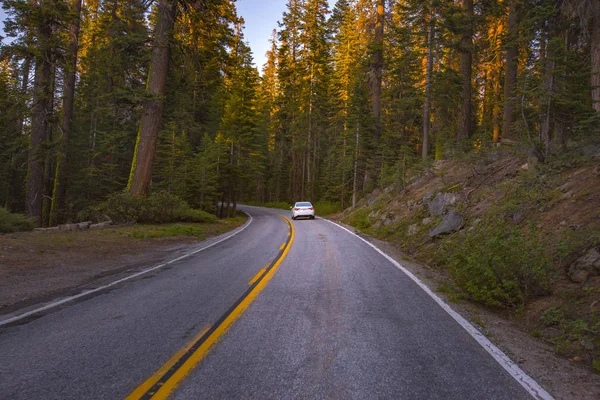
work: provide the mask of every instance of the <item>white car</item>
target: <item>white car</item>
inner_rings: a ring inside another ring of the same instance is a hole
[[[294,206],[292,207],[291,212],[291,218],[294,220],[301,217],[306,217],[310,219],[315,219],[315,213],[313,205],[309,202],[296,202]]]

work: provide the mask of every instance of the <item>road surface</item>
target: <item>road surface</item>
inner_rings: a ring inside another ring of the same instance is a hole
[[[253,218],[238,233],[225,235],[189,250],[212,246],[183,259],[54,307],[51,303],[46,310],[23,319],[3,324],[10,316],[0,316],[0,397],[6,399],[117,399],[126,398],[229,399],[532,399],[532,395],[427,293],[383,255],[356,236],[324,219],[286,221],[282,212],[255,207],[241,207]]]

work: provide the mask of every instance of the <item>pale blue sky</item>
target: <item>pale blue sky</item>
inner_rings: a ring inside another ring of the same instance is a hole
[[[278,28],[277,21],[281,20],[283,12],[287,9],[287,4],[288,0],[236,0],[236,5],[239,15],[243,17],[245,21],[245,27],[244,34],[253,52],[254,60],[259,72],[266,61],[265,53],[270,48],[269,41],[271,36],[272,30]],[[328,0],[331,10],[335,4],[336,0]]]
[[[239,15],[243,17],[245,21],[245,26],[244,35],[252,50],[254,58],[255,64],[260,71],[263,65],[266,61],[265,53],[269,48],[269,40],[273,29],[278,29],[277,22],[281,20],[282,14],[286,9],[287,0],[237,0],[236,5]],[[0,7],[0,28],[2,28],[0,35],[4,36],[3,31],[5,15],[4,11]],[[331,9],[337,0],[328,0]]]

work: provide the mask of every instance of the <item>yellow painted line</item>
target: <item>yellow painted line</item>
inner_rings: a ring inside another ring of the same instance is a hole
[[[249,285],[251,285],[259,279],[265,271],[269,264],[264,268],[263,268],[249,281]]]
[[[286,243],[283,243],[280,247],[280,248],[278,249],[283,250],[284,246],[285,248]]]
[[[126,398],[126,400],[138,399],[144,397],[150,397],[153,399],[167,399],[174,390],[185,377],[208,353],[212,347],[219,339],[232,325],[265,287],[272,278],[289,251],[294,239],[294,230],[293,226],[287,218],[280,216],[287,222],[291,229],[291,236],[285,249],[267,273],[250,292],[224,320],[197,349],[160,387],[155,393],[147,393],[148,389],[155,385],[169,368],[168,363],[162,366],[149,380],[145,382]],[[183,349],[170,359],[175,359],[175,363],[187,349]],[[200,334],[196,337],[199,339],[203,334]],[[147,391],[142,391],[143,387]]]
[[[193,340],[184,348],[178,351],[158,370],[148,379],[125,399],[128,400],[138,399],[144,395],[153,385],[157,383],[164,374],[176,363],[178,359],[182,357],[193,345],[196,342],[210,329],[211,325],[207,325],[199,334],[195,336]]]
[[[287,234],[288,238],[291,234],[289,231]]]

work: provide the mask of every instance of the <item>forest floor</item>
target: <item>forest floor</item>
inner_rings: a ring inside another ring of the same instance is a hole
[[[384,190],[376,190],[361,200],[354,209],[349,209],[331,218],[353,227],[394,257],[479,329],[526,372],[535,379],[557,399],[588,399],[600,397],[600,269],[593,270],[582,279],[577,277],[572,266],[574,262],[600,246],[600,146],[594,145],[538,165],[514,149],[502,149],[460,160],[438,161],[431,167],[414,174],[405,185],[392,185]],[[547,267],[552,273],[552,286],[544,293],[536,293],[513,305],[493,306],[483,304],[454,280],[452,273],[456,265],[448,261],[460,251],[474,263],[489,264],[492,257],[514,259],[515,254],[535,250],[541,246],[543,254],[549,254]],[[464,218],[461,229],[432,238],[429,234],[453,210]],[[534,243],[517,248],[498,248],[497,253],[487,247],[496,240],[503,240],[516,229]],[[441,215],[431,215],[429,206],[439,193],[444,193],[446,202]]]
[[[214,223],[197,223],[149,225],[113,226],[99,229],[74,231],[40,231],[5,234],[0,234],[0,313],[5,314],[35,304],[59,297],[77,293],[89,285],[99,285],[106,281],[115,280],[115,276],[124,272],[158,264],[195,243],[237,228],[245,222],[246,216],[220,220]]]

